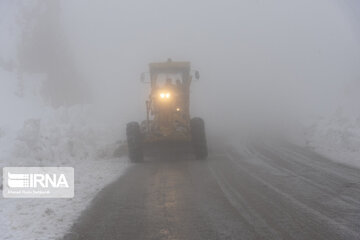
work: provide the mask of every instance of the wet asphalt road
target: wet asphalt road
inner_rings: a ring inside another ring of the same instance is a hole
[[[337,164],[308,150],[293,146],[270,146],[266,144],[254,144],[238,149],[218,145],[213,148],[207,161],[194,160],[192,156],[176,155],[154,158],[140,164],[134,164],[124,175],[101,191],[64,239],[99,240],[166,239],[170,240],[213,239],[348,239],[360,239],[360,170]]]

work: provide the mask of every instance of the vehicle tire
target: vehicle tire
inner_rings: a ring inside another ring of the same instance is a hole
[[[206,139],[205,128],[204,120],[200,118],[192,118],[190,122],[190,123],[192,142],[193,151],[197,159],[206,159],[208,155],[208,151]]]
[[[141,162],[143,159],[143,148],[142,135],[140,129],[140,125],[136,122],[131,122],[127,124],[126,128],[127,140],[129,157],[132,163],[133,162]]]

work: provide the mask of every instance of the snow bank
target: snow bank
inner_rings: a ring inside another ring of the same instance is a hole
[[[82,105],[65,108],[54,109],[44,104],[39,96],[39,92],[42,76],[24,76],[25,82],[19,89],[16,73],[0,69],[0,84],[4,87],[0,88],[0,106],[3,111],[0,120],[0,167],[19,166],[69,166],[75,168],[75,197],[71,199],[0,199],[0,225],[1,239],[57,239],[65,233],[99,190],[122,174],[128,165],[127,158],[115,158],[113,154],[120,144],[119,140],[123,134],[120,125],[113,124],[101,118],[97,112],[95,106],[89,105]]]
[[[58,239],[67,231],[74,221],[93,198],[97,192],[107,184],[120,176],[128,164],[126,159],[112,156],[119,144],[118,140],[123,136],[122,127],[101,118],[96,106],[85,105],[54,109],[45,102],[41,96],[42,85],[47,76],[43,74],[35,74],[23,73],[19,70],[18,49],[22,34],[21,17],[21,11],[25,5],[35,5],[36,1],[0,1],[0,107],[1,111],[0,124],[0,167],[25,166],[62,166],[75,167],[75,197],[71,199],[8,199],[0,198],[0,227],[1,239],[21,240],[26,239]]]
[[[325,155],[335,161],[360,168],[360,115],[356,114],[356,108],[354,108],[350,111],[346,110],[346,107],[339,107],[335,113],[329,116],[317,118],[318,119],[311,121],[315,123],[309,125],[305,130],[305,134],[307,141],[307,145],[320,153]]]
[[[349,81],[338,101],[333,107],[334,111],[329,114],[319,117],[311,119],[311,123],[307,125],[305,132],[308,146],[321,153],[338,162],[357,167],[360,167],[360,112],[359,103],[360,99],[358,94],[360,89],[360,84],[357,79],[353,81]]]
[[[100,125],[91,119],[96,119],[90,106],[75,106],[71,108],[61,108],[57,110],[45,109],[42,117],[26,119],[18,131],[7,128],[1,132],[1,143],[1,167],[10,166],[69,166],[75,168],[75,197],[71,199],[0,199],[0,230],[3,239],[57,239],[68,230],[74,221],[87,206],[97,192],[110,182],[119,177],[129,164],[126,158],[116,158],[112,155],[120,143],[115,140],[119,138],[119,132],[115,131],[109,126]]]
[[[16,239],[20,240],[25,239],[59,239],[64,233],[68,231],[71,226],[83,210],[85,209],[96,194],[105,185],[119,177],[127,166],[126,160],[122,159],[114,158],[104,160],[89,159],[86,161],[76,162],[71,165],[75,168],[75,197],[72,199],[1,199],[0,204],[0,225],[1,239]]]

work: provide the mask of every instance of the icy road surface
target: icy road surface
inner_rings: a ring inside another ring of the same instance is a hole
[[[71,232],[66,235],[65,239],[97,240],[134,239],[177,239],[181,240],[202,239],[331,239],[360,239],[360,170],[335,163],[317,154],[303,148],[292,146],[275,147],[265,144],[251,144],[241,150],[216,144],[207,161],[198,161],[189,156],[174,156],[155,159],[139,164],[134,164],[127,173],[101,191],[90,206],[72,227]]]

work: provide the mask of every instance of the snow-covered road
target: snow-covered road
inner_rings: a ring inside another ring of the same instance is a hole
[[[190,156],[168,155],[131,166],[123,176],[102,190],[64,238],[67,239],[229,239],[360,239],[360,170],[336,163],[307,149],[287,144],[276,144],[254,143],[237,147],[226,146],[212,143],[211,151],[208,161],[196,161]]]

